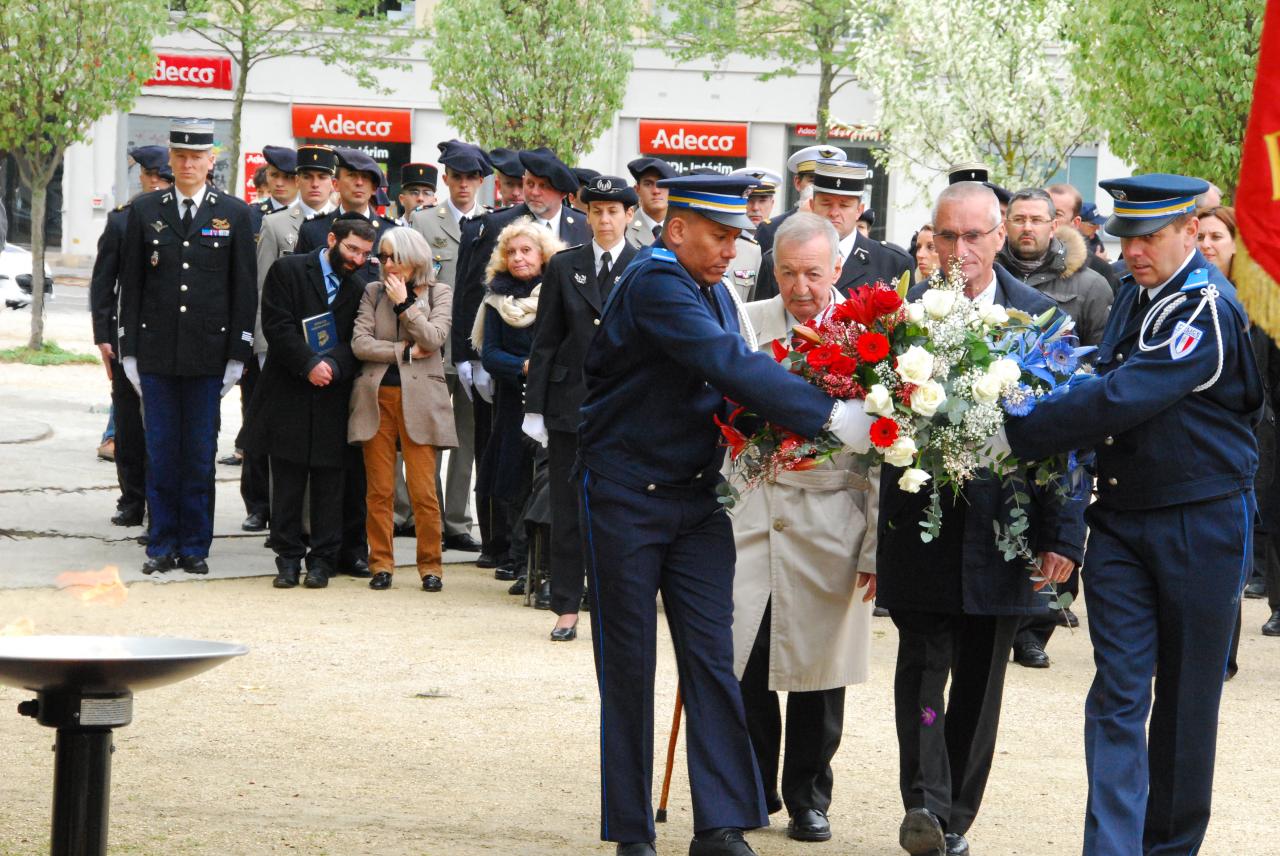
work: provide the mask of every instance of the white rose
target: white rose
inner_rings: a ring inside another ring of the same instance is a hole
[[[899,489],[909,493],[917,493],[921,488],[931,477],[926,471],[916,468],[909,468],[904,471],[898,482]]]
[[[1009,320],[1009,316],[1004,307],[993,303],[984,305],[979,308],[979,317],[984,324],[991,327],[1007,324]]]
[[[925,312],[934,319],[941,319],[951,312],[955,304],[957,292],[932,288],[925,291],[922,297],[922,301]]]
[[[973,385],[972,392],[975,400],[981,404],[991,404],[997,402],[1004,384],[1001,379],[991,374],[986,374],[977,380]]]
[[[891,416],[894,411],[894,404],[892,396],[883,384],[874,384],[868,392],[864,400],[864,409],[867,414],[882,416]]]
[[[919,385],[913,390],[910,400],[910,407],[916,413],[927,418],[932,417],[946,401],[947,397],[941,384],[933,379]]]
[[[987,373],[999,379],[1002,386],[1019,382],[1021,375],[1021,369],[1015,360],[1006,357],[997,360],[988,367]]]
[[[921,384],[927,381],[932,377],[934,362],[933,355],[923,347],[916,345],[912,345],[902,354],[897,359],[896,371],[900,378],[906,382],[914,384]]]
[[[883,451],[885,462],[893,466],[905,467],[911,464],[918,450],[913,439],[900,435],[888,448]]]
[[[918,302],[907,304],[906,311],[906,317],[908,322],[915,324],[919,324],[923,322],[925,318],[925,309],[923,305]]]

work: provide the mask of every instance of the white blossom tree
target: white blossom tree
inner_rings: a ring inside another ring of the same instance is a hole
[[[1063,38],[1071,5],[1065,0],[981,0],[940,6],[932,0],[879,0],[881,26],[863,44],[858,79],[877,96],[889,169],[910,173],[913,166],[940,172],[958,162],[981,161],[990,168],[992,181],[1014,188],[1041,185],[1064,165],[1074,150],[1098,137],[1067,76],[1072,48]]]

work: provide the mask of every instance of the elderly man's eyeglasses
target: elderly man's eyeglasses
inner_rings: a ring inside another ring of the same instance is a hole
[[[996,231],[1001,224],[997,224],[986,231],[972,230],[957,234],[949,231],[934,232],[934,239],[936,243],[952,245],[962,241],[968,244],[974,244],[982,238]]]
[[[1013,226],[1021,228],[1028,227],[1042,227],[1051,223],[1051,219],[1043,217],[1026,216],[1008,217],[1008,222]]]

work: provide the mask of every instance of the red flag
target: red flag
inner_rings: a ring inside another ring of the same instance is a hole
[[[1280,337],[1280,241],[1280,3],[1267,3],[1263,26],[1250,116],[1245,135],[1240,176],[1236,196],[1236,209],[1239,244],[1232,272],[1240,295],[1253,321],[1274,337]]]

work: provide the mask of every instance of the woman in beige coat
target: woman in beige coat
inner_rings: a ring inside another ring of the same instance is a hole
[[[425,592],[442,590],[442,524],[435,484],[436,461],[441,449],[458,446],[452,407],[445,380],[441,351],[451,332],[452,287],[433,280],[431,251],[425,239],[411,228],[399,227],[384,232],[379,243],[380,281],[367,284],[355,323],[352,351],[363,363],[350,396],[348,442],[363,445],[367,484],[367,531],[372,589],[389,589],[394,570],[393,507],[397,439],[405,462],[407,486],[417,523],[417,569]]]

